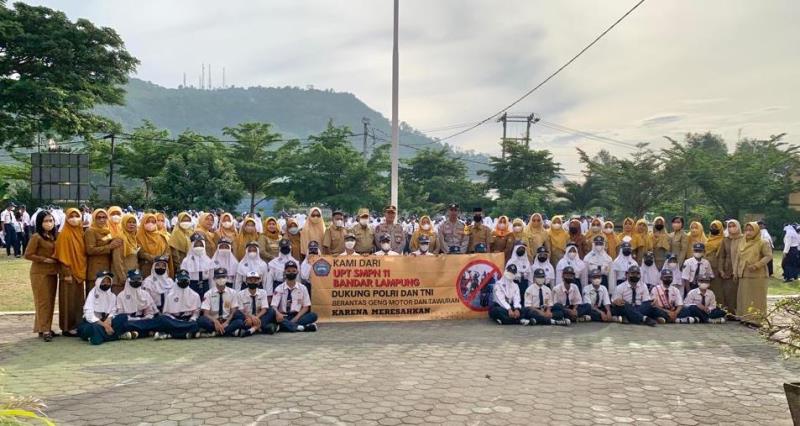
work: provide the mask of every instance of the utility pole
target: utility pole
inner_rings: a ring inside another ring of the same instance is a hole
[[[211,64],[209,64],[208,69],[208,88],[209,90],[213,90],[211,75]]]
[[[398,33],[399,19],[399,0],[394,0],[394,15],[393,38],[392,85],[392,135],[391,158],[391,205],[394,205],[399,211],[398,200],[399,168],[399,131],[398,102],[399,80],[398,82],[399,66]]]
[[[205,87],[205,64],[201,64],[202,71],[201,72],[201,81],[200,88],[202,91]]]
[[[111,202],[113,195],[113,175],[114,167],[115,145],[115,134],[112,133],[103,137],[103,139],[110,139],[111,141],[110,161],[109,168],[109,202]]]
[[[183,86],[185,89],[187,85],[186,78],[186,74],[184,71],[183,76]]]
[[[517,142],[521,141],[525,143],[526,148],[530,148],[530,133],[531,125],[541,121],[533,112],[529,115],[511,115],[505,113],[496,120],[498,122],[502,122],[503,128],[503,134],[501,142],[502,151],[501,158],[505,158],[506,150],[506,143],[509,141],[513,141]],[[507,135],[507,127],[508,123],[526,123],[526,128],[525,137],[521,138],[515,137],[510,139]]]
[[[370,123],[370,122],[369,118],[365,117],[362,118],[363,130],[363,155],[366,161],[367,157],[367,147],[368,131],[368,127]]]

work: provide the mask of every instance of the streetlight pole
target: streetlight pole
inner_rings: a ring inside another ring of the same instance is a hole
[[[393,39],[392,87],[392,133],[391,156],[391,205],[397,206],[398,202],[399,161],[399,137],[398,114],[398,85],[399,64],[398,41],[399,7],[399,0],[394,0],[394,16]]]

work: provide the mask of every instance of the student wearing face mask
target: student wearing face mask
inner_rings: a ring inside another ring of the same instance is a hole
[[[194,227],[191,216],[186,212],[182,212],[178,214],[176,224],[169,238],[170,255],[172,264],[172,268],[175,272],[180,269],[180,265],[191,249],[190,239],[194,232],[193,229]]]
[[[58,289],[58,262],[55,257],[55,243],[57,234],[54,216],[46,210],[36,215],[35,224],[35,231],[32,235],[24,254],[24,258],[32,262],[29,273],[35,310],[34,325],[33,332],[37,333],[45,342],[50,342],[56,333],[52,331],[52,323],[55,307],[55,300]]]
[[[358,212],[357,217],[357,223],[352,226],[351,231],[355,235],[356,243],[354,249],[357,253],[364,255],[371,255],[375,250],[375,236],[374,231],[370,223],[370,217],[369,210],[365,208],[361,208]],[[420,230],[424,229],[421,225]],[[429,229],[425,231],[431,231]]]
[[[233,283],[234,290],[239,291],[245,289],[246,285],[245,280],[254,272],[260,277],[266,278],[269,274],[269,268],[268,263],[263,260],[260,255],[260,247],[257,242],[252,241],[246,245],[245,255],[235,267],[235,279],[228,282]],[[272,293],[272,287],[264,288],[270,296]],[[265,287],[261,281],[258,282],[260,286]]]
[[[416,256],[435,256],[431,251],[431,240],[427,235],[423,235],[419,237],[418,242],[419,242],[418,249],[412,252],[411,255]]]
[[[206,242],[203,234],[197,233],[192,235],[191,240],[192,247],[189,253],[184,259],[181,265],[180,269],[187,271],[190,276],[190,288],[194,290],[202,298],[208,292],[211,287],[211,279],[214,270],[213,263],[207,254],[205,246]]]
[[[567,326],[571,324],[570,320],[565,318],[561,305],[555,307],[552,292],[548,287],[544,285],[544,271],[541,269],[536,269],[533,273],[533,282],[526,290],[523,295],[523,299],[522,318],[521,323],[525,325],[558,325]]]
[[[640,281],[641,276],[639,267],[634,264],[626,271],[625,280],[616,287],[612,300],[611,312],[617,319],[620,323],[624,319],[633,324],[644,324],[650,326],[655,326],[656,322],[651,315],[656,312],[651,312],[653,308],[649,292],[644,283]]]
[[[311,279],[312,265],[319,259],[320,253],[320,249],[319,244],[315,241],[310,241],[308,249],[308,256],[301,262],[299,272],[299,281],[307,287],[309,294],[311,294],[311,287],[312,289]]]
[[[127,279],[125,283],[125,288],[117,295],[116,302],[116,311],[118,316],[126,316],[126,326],[123,333],[118,337],[122,340],[132,340],[141,337],[147,337],[153,332],[157,331],[161,323],[154,318],[158,313],[156,305],[149,292],[143,288],[143,275],[137,270],[132,270],[127,272]]]
[[[666,230],[666,223],[664,218],[659,216],[654,219],[653,224],[653,230],[650,236],[650,243],[651,249],[654,255],[655,264],[658,269],[662,269],[665,262],[667,253],[670,253],[671,248],[670,245],[670,237]]]
[[[136,236],[137,241],[141,248],[139,252],[139,270],[148,276],[152,269],[152,265],[156,256],[169,256],[169,247],[167,239],[164,235],[158,231],[156,222],[157,222],[156,216],[150,212],[143,215],[141,223],[137,231]]]
[[[591,284],[584,287],[583,294],[583,303],[577,306],[577,312],[579,321],[586,322],[592,321],[597,322],[608,322],[612,320],[610,308],[610,299],[608,289],[602,285],[603,275],[600,269],[595,269],[590,272],[590,280]]]
[[[317,332],[317,315],[311,311],[311,300],[307,288],[298,282],[298,265],[293,261],[288,261],[283,266],[284,282],[276,288],[270,304],[275,311],[275,320],[281,332]]]
[[[237,336],[244,327],[244,316],[239,312],[238,293],[226,285],[227,271],[220,268],[213,271],[214,281],[214,287],[206,292],[201,305],[201,316],[197,319],[198,331],[197,337]]]
[[[554,307],[560,305],[560,308],[563,312],[564,317],[573,322],[578,320],[578,307],[582,302],[582,297],[579,288],[580,284],[576,278],[576,271],[570,266],[565,266],[561,272],[561,283],[557,285],[553,290],[553,297]]]
[[[126,330],[127,317],[123,315],[117,316],[116,297],[111,290],[113,275],[110,271],[99,271],[96,277],[95,285],[90,292],[83,307],[83,318],[78,327],[78,333],[81,338],[88,341],[93,345],[98,345],[110,341],[118,340],[120,336]]]
[[[661,276],[660,271],[655,264],[655,257],[653,252],[649,251],[643,254],[642,262],[639,266],[641,271],[642,280],[649,290],[661,284]]]
[[[668,323],[686,323],[691,324],[697,321],[690,315],[691,309],[684,309],[683,304],[683,298],[680,290],[676,286],[672,285],[673,281],[672,269],[663,269],[660,274],[660,283],[652,288],[650,294],[654,307],[660,318],[664,318]]]
[[[516,279],[517,267],[513,264],[508,264],[502,278],[493,285],[493,298],[491,307],[489,310],[489,318],[501,325],[507,325],[520,324],[523,320],[525,324],[531,323],[529,319],[522,318],[521,303],[519,288],[515,281]]]
[[[726,312],[717,306],[715,295],[712,290],[709,289],[711,280],[711,276],[703,275],[698,280],[698,287],[690,291],[685,298],[684,302],[685,306],[690,308],[686,315],[692,315],[697,322],[720,324],[725,322]]]
[[[533,270],[542,269],[545,274],[545,280],[544,285],[552,289],[555,285],[555,269],[549,259],[549,254],[545,246],[541,246],[536,249],[536,253],[531,268]]]
[[[238,267],[240,262],[237,260],[232,251],[232,241],[222,236],[217,242],[217,248],[211,260],[213,269],[220,268],[225,268],[228,273],[227,279],[230,284],[236,283],[236,278]],[[261,249],[261,245],[259,242],[259,250]]]
[[[606,239],[600,235],[594,237],[592,250],[585,256],[583,260],[586,265],[586,269],[590,272],[595,272],[599,271],[601,275],[601,282],[604,287],[609,290],[609,279],[608,279],[611,269],[614,260],[607,254],[605,244]],[[610,288],[611,292],[614,288]]]
[[[392,243],[391,245],[392,238],[388,234],[384,234],[379,237],[379,250],[374,253],[374,255],[379,256],[395,256],[400,255],[400,253],[392,249]]]
[[[585,262],[580,258],[578,246],[571,242],[566,245],[566,254],[558,263],[556,267],[556,285],[562,284],[562,273],[564,269],[568,267],[572,268],[574,274],[573,281],[579,288],[588,282],[588,270]]]
[[[86,279],[87,259],[83,235],[84,231],[82,225],[81,212],[73,207],[66,210],[66,222],[58,234],[55,241],[55,257],[59,262],[59,285],[58,294],[59,316],[59,325],[63,335],[69,337],[77,336],[77,328],[81,318],[81,308],[84,304],[84,283]],[[114,277],[110,274],[109,281]]]
[[[169,292],[174,287],[175,283],[169,276],[168,271],[169,258],[165,256],[161,256],[156,258],[153,264],[153,269],[148,277],[144,279],[142,287],[152,298],[159,312],[163,311],[166,296]]]
[[[352,231],[348,231],[345,237],[344,246],[344,252],[337,254],[340,256],[354,256],[361,255],[354,249],[356,248],[357,240],[355,235]]]
[[[251,217],[246,217],[242,223],[241,230],[234,241],[233,248],[235,257],[240,260],[244,259],[247,246],[252,242],[258,243],[259,237],[260,237],[257,231],[256,226],[257,221]]]
[[[511,257],[505,266],[514,265],[515,267],[515,281],[519,287],[519,293],[520,295],[524,294],[532,279],[532,271],[531,264],[527,255],[528,249],[523,242],[519,241],[515,243],[515,246]]]
[[[620,252],[613,264],[610,284],[613,283],[616,287],[626,281],[626,275],[631,266],[637,266],[637,271],[638,269],[637,263],[632,256],[633,251],[630,242],[622,242],[620,245]],[[612,295],[614,292],[612,289]]]
[[[279,249],[278,244],[281,238],[280,227],[276,219],[272,217],[268,217],[263,224],[263,231],[258,240],[260,248],[260,254],[262,259],[266,262],[268,262],[274,258],[277,257]]]
[[[325,230],[322,240],[322,254],[329,255],[341,253],[344,249],[344,239],[347,231],[344,225],[344,216],[342,211],[335,211],[332,215],[333,221],[332,226]]]
[[[682,270],[682,279],[686,292],[698,287],[698,278],[701,276],[706,276],[713,277],[714,275],[710,262],[704,257],[705,251],[705,245],[702,243],[694,243],[692,247],[692,257],[685,260]]]
[[[287,262],[291,261],[297,264],[301,263],[291,255],[294,252],[293,243],[286,239],[282,239],[279,243],[279,255],[268,263],[268,268],[269,270],[265,284],[265,289],[268,287],[274,289],[284,281],[284,266]]]
[[[297,259],[302,259],[303,257],[300,246],[301,242],[300,229],[297,220],[291,217],[287,219],[286,227],[286,231],[284,234],[284,239],[288,241],[292,258]],[[281,255],[280,244],[279,240],[279,249],[278,258]]]
[[[566,250],[566,244],[569,239],[569,234],[563,228],[563,216],[554,216],[551,222],[550,230],[548,232],[548,237],[551,263],[555,266],[557,266],[559,261],[563,258]]]
[[[481,207],[475,207],[473,210],[473,222],[469,229],[467,253],[475,253],[475,249],[477,245],[482,244],[486,247],[490,247],[492,242],[492,232],[483,222],[483,211]]]
[[[766,301],[768,281],[768,274],[767,265],[772,259],[772,251],[768,242],[762,239],[759,227],[756,222],[750,222],[745,227],[745,237],[739,245],[738,255],[735,270],[739,283],[737,303],[737,312],[743,322],[748,323],[753,323],[757,321],[755,312],[765,313],[767,306]]]
[[[160,340],[172,338],[181,339],[194,338],[198,330],[197,322],[200,312],[201,300],[199,295],[189,287],[190,283],[189,271],[179,270],[176,275],[176,285],[167,293],[161,314],[157,318],[159,325],[158,329],[154,336],[154,340]]]
[[[670,246],[669,252],[675,256],[679,265],[682,265],[689,253],[690,248],[689,241],[689,236],[683,231],[684,223],[685,223],[683,217],[679,216],[672,217],[671,224],[672,232],[669,234]]]
[[[260,288],[261,284],[262,278],[257,271],[250,271],[246,278],[246,287],[238,292],[238,302],[240,307],[240,311],[244,317],[244,327],[238,334],[239,337],[246,337],[259,332],[266,334],[274,334],[277,330],[277,326],[275,323],[275,311],[270,305],[270,298],[272,293]]]

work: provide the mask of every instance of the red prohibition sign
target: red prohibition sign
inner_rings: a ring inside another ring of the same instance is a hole
[[[501,271],[495,264],[487,260],[481,259],[477,259],[464,266],[456,278],[455,287],[459,298],[466,307],[474,311],[484,312],[489,310],[491,302],[491,294],[488,295],[489,299],[488,303],[482,304],[481,297],[485,292],[485,288],[501,276]]]

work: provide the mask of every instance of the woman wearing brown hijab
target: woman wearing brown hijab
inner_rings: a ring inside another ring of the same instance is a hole
[[[737,304],[738,313],[743,322],[756,323],[757,314],[766,312],[767,305],[766,301],[767,295],[768,278],[767,265],[772,259],[772,253],[768,242],[761,239],[760,226],[755,222],[750,222],[745,227],[745,238],[739,245],[739,251],[735,268],[739,281]]]
[[[77,208],[69,208],[66,212],[66,222],[56,238],[55,243],[55,256],[59,263],[59,289],[58,293],[59,315],[59,326],[64,336],[77,337],[77,327],[81,320],[85,294],[84,284],[86,280],[87,258],[83,233],[82,213]]]
[[[122,240],[118,238],[114,238],[111,233],[111,229],[108,224],[109,216],[105,209],[96,209],[92,214],[92,223],[86,230],[84,234],[84,239],[87,257],[87,277],[95,277],[98,272],[103,271],[111,271],[112,257],[112,250],[122,246]],[[93,286],[93,281],[89,278],[86,285],[86,295],[90,291]],[[114,277],[118,279],[121,277]]]
[[[740,224],[738,220],[732,219],[727,221],[727,228],[728,232],[723,241],[722,246],[722,260],[721,273],[723,293],[721,296],[717,296],[717,299],[723,301],[719,303],[725,307],[730,314],[734,315],[738,315],[737,309],[739,281],[734,268],[738,261],[739,249],[739,245],[743,240],[743,236]]]
[[[167,237],[157,229],[157,218],[153,213],[143,214],[142,219],[136,234],[136,240],[141,248],[139,252],[139,270],[145,278],[150,275],[155,258],[161,256],[169,256],[169,247]]]
[[[56,238],[55,219],[49,212],[45,211],[36,216],[36,231],[32,236],[28,244],[24,255],[26,259],[32,262],[30,270],[30,279],[35,309],[34,330],[44,341],[50,342],[55,334],[52,330],[52,324],[58,280],[58,262],[55,258],[55,242]]]

